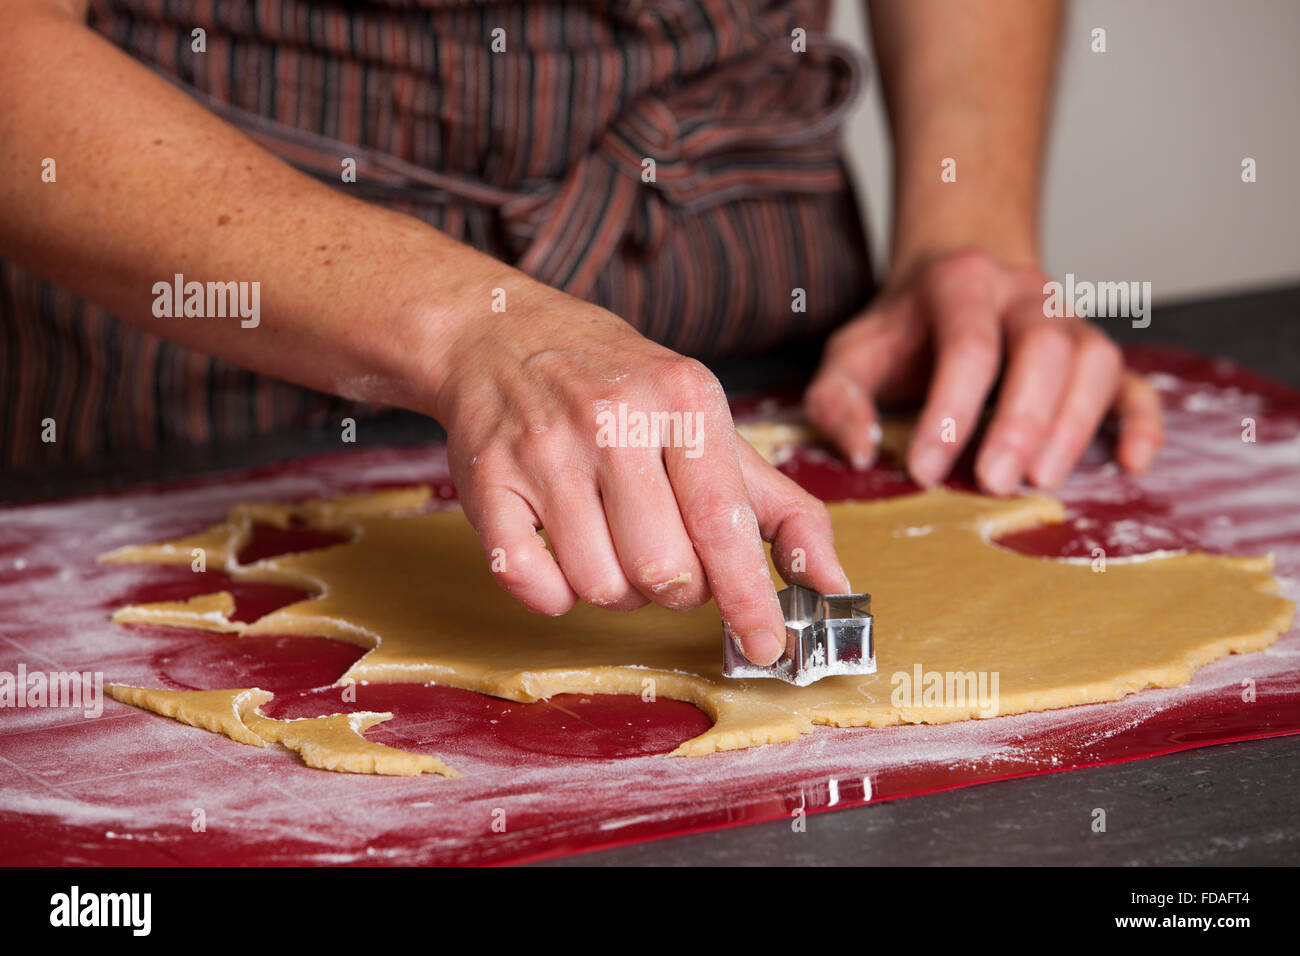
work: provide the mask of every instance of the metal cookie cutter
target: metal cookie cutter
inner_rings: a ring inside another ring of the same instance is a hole
[[[724,637],[724,676],[732,678],[777,678],[798,686],[806,686],[827,676],[872,674],[876,672],[873,636],[873,617],[870,612],[870,593],[824,594],[793,584],[777,593],[786,622],[786,650],[777,661],[767,666],[756,665],[749,661],[729,636]]]

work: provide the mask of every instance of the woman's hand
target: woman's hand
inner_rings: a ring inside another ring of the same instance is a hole
[[[1073,468],[1108,411],[1118,416],[1119,436],[1116,458],[1129,471],[1144,471],[1154,458],[1163,436],[1159,396],[1143,378],[1125,369],[1119,349],[1098,328],[1079,318],[1044,316],[1043,275],[1035,269],[1009,267],[980,252],[961,252],[937,258],[881,294],[868,310],[829,339],[821,366],[804,399],[809,419],[859,468],[873,462],[879,439],[877,403],[924,399],[906,464],[915,481],[926,487],[942,481],[973,434],[986,399],[1002,372],[995,408],[974,466],[978,482],[991,494],[1008,495],[1026,478],[1039,487],[1058,487]]]
[[[737,434],[722,389],[705,366],[658,346],[606,311],[553,290],[533,286],[529,304],[462,330],[442,358],[447,372],[438,384],[435,414],[449,432],[449,461],[466,515],[480,536],[501,586],[531,610],[558,616],[579,600],[624,611],[652,602],[670,608],[689,608],[714,597],[726,627],[750,659],[766,665],[784,649],[784,625],[761,540],[772,541],[774,561],[785,579],[825,592],[844,592],[849,586],[834,552],[827,508],[761,459]],[[658,412],[676,415],[683,427],[661,436],[658,448],[633,440],[619,443],[618,418]],[[545,529],[553,557],[537,530]]]

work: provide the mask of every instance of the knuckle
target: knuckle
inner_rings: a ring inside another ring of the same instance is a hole
[[[1083,340],[1082,349],[1087,350],[1094,360],[1105,368],[1107,372],[1117,375],[1125,362],[1125,356],[1117,345],[1098,332]]]
[[[817,532],[828,531],[832,525],[829,509],[822,500],[806,492],[802,488],[795,486],[789,490],[789,494],[778,501],[772,512],[783,520],[796,519],[801,527]]]
[[[997,269],[996,262],[992,256],[982,250],[968,249],[950,255],[936,265],[936,279],[954,293],[978,289],[983,294],[988,282]]]
[[[516,459],[535,480],[542,481],[542,476],[550,476],[550,480],[542,482],[565,487],[571,483],[581,485],[592,470],[581,451],[581,445],[573,440],[568,430],[550,429],[544,432],[528,431],[519,436],[514,445],[513,452]],[[595,440],[593,429],[592,445]]]
[[[999,346],[995,337],[979,331],[967,329],[954,333],[947,348],[952,356],[983,370],[995,368],[999,359]]]
[[[515,453],[522,459],[541,460],[553,457],[561,450],[562,443],[557,432],[548,428],[530,428],[521,432],[514,441]]]
[[[755,525],[755,519],[750,511],[736,502],[719,498],[712,498],[704,501],[692,514],[691,521],[694,538],[706,544],[717,544],[742,535]]]
[[[945,263],[954,273],[961,272],[984,272],[994,267],[996,261],[992,255],[981,249],[972,248],[956,252],[946,259]]]
[[[1083,337],[1079,347],[1081,356],[1100,365],[1109,372],[1116,373],[1123,367],[1123,357],[1121,349],[1111,340],[1100,332],[1090,328]]]
[[[460,505],[465,517],[478,535],[485,550],[490,554],[493,548],[504,545],[509,538],[509,534],[498,519],[498,514],[510,497],[519,496],[509,483],[484,476],[472,475],[468,479],[458,478],[456,485]]]
[[[826,504],[819,499],[809,496],[806,500],[796,505],[819,530],[829,530],[832,525],[830,512]]]
[[[739,596],[733,593],[725,596],[716,595],[725,626],[733,633],[744,634],[756,628],[767,625],[773,602],[761,597]]]
[[[574,589],[583,601],[594,606],[605,608],[616,608],[628,603],[631,595],[625,582],[608,575],[579,582]],[[636,604],[642,603],[638,595]]]
[[[1067,330],[1055,322],[1041,322],[1034,325],[1023,333],[1021,340],[1024,347],[1038,353],[1043,353],[1044,358],[1050,357],[1062,359],[1067,358],[1074,350],[1074,339]]]
[[[999,426],[996,445],[1011,451],[1022,459],[1028,456],[1038,445],[1049,424],[1049,417],[1023,411],[1006,415]]]
[[[523,367],[535,375],[542,375],[554,373],[562,373],[568,366],[571,359],[568,350],[555,347],[547,347],[536,350],[525,356],[522,362]]]
[[[542,576],[554,563],[548,552],[543,549],[518,547],[505,550],[505,560],[500,570],[494,570],[495,577],[502,585],[512,592],[525,589],[541,580]],[[493,555],[495,548],[484,543],[490,559]]]
[[[656,376],[657,384],[668,393],[698,409],[702,409],[716,405],[724,400],[722,388],[716,377],[706,366],[696,360],[683,356],[675,356],[667,361]]]

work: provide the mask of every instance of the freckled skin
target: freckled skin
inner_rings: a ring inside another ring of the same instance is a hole
[[[77,157],[77,169],[53,190],[36,176],[0,176],[0,255],[62,284],[128,322],[179,344],[276,378],[430,415],[447,428],[453,477],[486,550],[505,548],[508,568],[495,579],[533,611],[555,614],[582,598],[622,610],[654,601],[675,609],[713,600],[740,636],[782,631],[773,585],[764,573],[761,538],[769,538],[784,565],[795,540],[813,555],[798,582],[824,591],[842,576],[819,504],[736,439],[722,386],[704,367],[648,341],[617,316],[547,286],[407,216],[359,200],[304,175],[265,151],[86,27],[83,8],[52,2],[8,6],[0,43],[0,155]],[[179,272],[261,284],[266,295],[256,329],[153,316],[153,285]],[[592,409],[620,404],[648,413],[704,414],[698,458],[679,448],[599,448]],[[502,291],[507,312],[492,309]]]

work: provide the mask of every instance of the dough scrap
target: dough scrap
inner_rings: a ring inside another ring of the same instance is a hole
[[[185,627],[225,633],[239,633],[244,625],[228,618],[235,610],[234,596],[226,590],[209,594],[196,596],[179,602],[159,602],[142,605],[132,605],[118,609],[110,618],[116,623],[130,623]]]
[[[392,713],[363,712],[343,713],[323,717],[288,720],[271,719],[261,714],[260,707],[273,699],[274,694],[257,688],[198,691],[180,691],[109,684],[104,687],[112,698],[257,747],[264,747],[267,741],[277,742],[299,753],[309,767],[346,772],[412,776],[427,772],[455,778],[461,775],[434,756],[412,753],[370,741],[362,736],[368,728],[392,718]]]
[[[460,777],[460,773],[433,756],[408,752],[364,739],[363,733],[372,726],[393,718],[393,713],[359,712],[343,713],[322,717],[291,720],[276,720],[265,717],[254,707],[244,714],[244,721],[266,740],[274,740],[299,753],[308,766],[326,770],[387,775],[415,776],[426,772],[448,777]]]
[[[271,700],[274,694],[258,689],[224,689],[205,691],[180,691],[137,687],[118,684],[106,684],[105,691],[116,700],[172,718],[195,727],[222,734],[238,742],[257,747],[265,747],[265,740],[245,724],[242,714]]]
[[[229,510],[227,520],[191,536],[147,545],[130,545],[99,555],[100,563],[129,563],[192,564],[194,549],[203,549],[207,561],[225,569],[240,569],[236,556],[251,539],[254,525],[260,524],[286,530],[297,519],[311,528],[328,531],[353,518],[392,516],[418,511],[426,507],[432,496],[427,485],[384,490],[369,494],[323,499],[312,499],[293,505],[273,503],[248,503],[235,505]]]
[[[786,422],[764,421],[738,423],[735,428],[739,436],[745,440],[769,463],[778,464],[798,447],[830,447],[824,438],[803,419],[799,419]],[[915,425],[915,418],[909,415],[884,418],[879,424],[881,430],[878,442],[878,455],[893,461],[904,461]]]
[[[1269,558],[1220,557],[1196,553],[1109,562],[1101,574],[1084,562],[1025,556],[988,543],[997,536],[1063,519],[1063,507],[1050,497],[995,498],[938,490],[888,500],[830,505],[840,555],[852,583],[874,595],[878,673],[869,677],[831,677],[801,689],[775,680],[730,681],[721,677],[723,633],[713,604],[681,613],[650,606],[625,615],[581,605],[558,619],[531,614],[499,590],[473,530],[460,511],[412,513],[429,498],[428,489],[408,489],[333,501],[236,506],[227,520],[195,537],[114,551],[106,560],[171,562],[200,539],[229,556],[237,553],[257,520],[286,525],[293,520],[345,536],[347,542],[311,551],[278,555],[242,567],[229,557],[225,569],[234,578],[296,586],[314,595],[235,628],[239,633],[317,635],[348,641],[369,649],[339,681],[435,682],[526,703],[561,693],[653,694],[692,703],[714,719],[714,727],[677,747],[672,756],[692,756],[795,739],[818,725],[857,726],[946,722],[991,715],[981,701],[951,696],[937,701],[897,696],[900,674],[998,675],[997,715],[1116,700],[1143,688],[1182,685],[1196,668],[1228,654],[1260,650],[1290,628],[1295,605],[1277,596]],[[172,623],[201,627],[213,624],[212,605],[192,602],[193,609],[167,604]],[[148,614],[155,605],[127,609]]]

